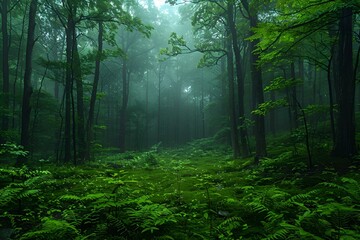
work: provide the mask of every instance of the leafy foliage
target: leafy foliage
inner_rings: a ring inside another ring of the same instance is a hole
[[[4,144],[0,144],[0,156],[3,157],[15,158],[21,156],[25,157],[24,156],[28,155],[28,151],[25,151],[23,147],[23,146],[12,143],[6,143]]]
[[[277,156],[262,159],[258,166],[254,167],[249,160],[233,161],[226,157],[222,151],[217,152],[211,146],[213,139],[203,139],[191,143],[178,150],[165,150],[140,153],[127,153],[104,158],[101,163],[78,167],[50,167],[47,171],[25,168],[1,168],[0,210],[1,228],[9,228],[12,232],[12,238],[22,239],[193,239],[326,239],[358,238],[360,216],[359,195],[359,176],[357,167],[345,175],[340,176],[331,169],[322,169],[315,173],[309,173],[306,167],[306,159],[301,151],[296,155],[286,146],[277,146],[283,153]]]

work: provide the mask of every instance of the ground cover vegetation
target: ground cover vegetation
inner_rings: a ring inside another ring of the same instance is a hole
[[[329,156],[322,154],[327,151],[325,141],[316,150],[314,157],[314,167],[310,172],[307,166],[307,157],[304,145],[299,143],[296,153],[292,144],[279,144],[285,139],[278,139],[271,143],[273,151],[269,150],[269,157],[262,159],[258,165],[254,165],[253,158],[233,159],[229,148],[224,145],[222,151],[213,139],[203,139],[188,144],[177,149],[158,149],[147,152],[129,152],[122,154],[106,154],[94,162],[85,166],[55,166],[48,162],[40,161],[30,168],[1,167],[1,206],[1,239],[8,239],[355,239],[359,239],[360,205],[360,178],[358,161],[354,160],[346,169],[333,165]],[[282,136],[290,140],[292,136]]]
[[[0,48],[0,239],[261,239],[360,239],[360,179],[359,175],[360,159],[358,154],[360,143],[360,85],[359,77],[360,47],[359,0],[170,0],[163,2],[156,0],[2,0],[0,4],[1,37]]]

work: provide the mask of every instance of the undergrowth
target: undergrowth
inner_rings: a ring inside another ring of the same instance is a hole
[[[0,239],[220,239],[224,240],[239,239],[360,239],[360,185],[359,168],[356,162],[345,172],[338,173],[333,167],[320,165],[325,160],[319,157],[313,170],[307,169],[306,156],[300,145],[295,153],[292,146],[277,147],[276,151],[282,149],[280,154],[270,154],[271,158],[262,159],[258,165],[254,165],[252,159],[233,160],[225,150],[218,151],[210,145],[209,139],[188,144],[181,149],[156,149],[143,153],[133,152],[101,157],[95,162],[82,166],[56,166],[50,163],[31,168],[15,168],[4,166],[0,168]]]

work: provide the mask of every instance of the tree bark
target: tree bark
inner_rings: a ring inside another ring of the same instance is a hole
[[[98,33],[98,49],[96,58],[95,67],[93,86],[90,100],[90,104],[88,117],[87,128],[86,157],[87,161],[91,159],[91,145],[94,139],[94,135],[93,130],[94,120],[95,106],[97,94],[98,85],[100,77],[100,65],[103,52],[103,24],[100,20],[98,23],[99,30]]]
[[[2,26],[2,73],[3,81],[2,92],[3,94],[2,99],[3,97],[2,105],[5,112],[2,113],[2,121],[1,130],[4,132],[8,130],[9,128],[9,115],[8,117],[9,105],[10,101],[9,100],[9,92],[10,88],[9,75],[9,44],[8,21],[7,22],[8,14],[8,0],[2,0],[1,12]],[[4,137],[0,137],[0,142],[5,142],[5,141]]]
[[[129,79],[127,67],[127,63],[126,59],[123,60],[122,69],[123,91],[122,106],[120,112],[120,135],[119,142],[120,152],[125,152],[125,147],[126,141],[125,143],[126,137],[126,117],[127,119],[126,113],[128,100],[129,92]]]
[[[257,109],[258,105],[264,102],[264,96],[262,82],[262,74],[261,67],[257,66],[257,62],[259,58],[258,54],[255,52],[256,46],[259,42],[259,40],[249,41],[250,62],[251,70],[252,87],[253,101],[253,109]],[[267,155],[266,147],[265,128],[264,116],[260,115],[254,115],[253,118],[255,123],[254,130],[256,146],[256,159],[260,158]],[[257,27],[258,21],[258,17],[256,11],[252,9],[249,4],[248,0],[241,0],[242,5],[248,14],[250,23],[250,29]]]
[[[353,12],[351,8],[344,8],[341,12],[341,18],[339,24],[339,57],[340,61],[338,66],[339,72],[339,94],[338,98],[339,112],[337,122],[337,134],[335,146],[333,152],[334,155],[340,157],[347,157],[355,155],[357,152],[355,138],[355,111],[354,107],[355,89],[355,85],[353,67],[353,47],[352,43],[353,31]]]
[[[232,44],[231,39],[227,39],[228,43],[227,44],[227,71],[228,77],[229,99],[229,113],[230,127],[231,141],[233,153],[233,158],[238,158],[240,155],[240,149],[238,141],[238,133],[236,117],[235,103],[234,82],[234,68],[233,57]]]
[[[159,63],[158,81],[158,104],[157,121],[157,141],[159,144],[162,139],[161,138],[161,92],[162,74],[162,68],[163,64],[161,63]]]
[[[251,69],[252,82],[253,92],[253,108],[256,109],[258,105],[264,102],[264,96],[262,82],[262,73],[260,67],[257,66],[258,56],[254,51],[258,42],[259,41],[251,41],[250,44],[250,52],[252,53],[250,57]],[[254,129],[256,145],[256,156],[260,158],[267,155],[266,147],[265,128],[264,116],[260,115],[254,115],[255,126]],[[255,28],[257,20],[256,22],[253,18],[250,22],[254,22],[250,25]]]
[[[81,63],[77,45],[76,35],[76,31],[73,31],[74,35],[73,58],[72,62],[73,64],[72,70],[73,69],[74,78],[76,85],[76,101],[77,113],[76,124],[74,123],[77,127],[77,141],[76,141],[78,146],[77,151],[77,156],[82,163],[85,159],[86,144],[85,135],[85,126],[84,109],[83,90],[83,86],[81,70]]]
[[[31,107],[30,103],[31,99],[32,92],[33,92],[31,83],[32,65],[32,58],[33,50],[35,42],[35,28],[36,22],[37,0],[32,0],[30,4],[29,15],[29,19],[27,39],[25,69],[23,85],[22,113],[21,136],[21,144],[25,150],[30,150],[30,133],[29,129],[30,123]],[[23,165],[26,161],[25,156],[17,159],[17,164]]]
[[[328,63],[327,70],[327,79],[329,95],[329,109],[330,121],[332,138],[333,146],[335,146],[336,138],[335,122],[334,111],[334,106],[333,89],[331,75],[331,67],[333,59],[333,51],[331,51],[331,56]]]
[[[291,78],[293,82],[293,86],[291,88],[291,92],[292,98],[291,102],[292,114],[292,128],[294,129],[298,128],[298,108],[297,101],[298,103],[297,96],[297,90],[296,81],[295,64],[293,61],[291,64]]]
[[[247,132],[245,124],[244,96],[244,78],[242,69],[241,56],[240,50],[238,44],[237,32],[235,24],[234,13],[233,15],[234,8],[232,3],[228,3],[227,14],[228,12],[228,22],[232,39],[232,43],[235,59],[236,73],[238,92],[238,100],[239,120],[241,148],[242,156],[245,157],[249,155],[249,148],[247,140]]]
[[[75,24],[72,18],[71,8],[69,10],[67,21],[66,32],[66,67],[65,90],[65,116],[64,131],[65,131],[64,135],[65,145],[64,162],[70,161],[71,157],[71,97],[73,77],[72,68],[73,66],[72,61],[74,40],[73,38],[74,34],[73,32],[75,29]]]

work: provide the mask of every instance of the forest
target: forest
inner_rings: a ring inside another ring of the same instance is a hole
[[[360,4],[359,0],[1,0],[0,87],[0,240],[22,239],[45,240],[125,239],[222,240],[252,239],[275,240],[279,239],[352,240],[360,239]]]

